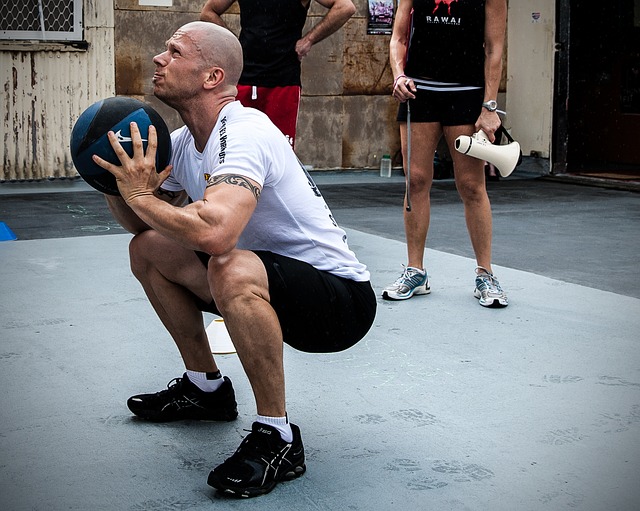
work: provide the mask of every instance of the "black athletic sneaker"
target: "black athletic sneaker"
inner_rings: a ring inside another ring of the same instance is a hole
[[[175,378],[167,385],[167,389],[153,394],[142,394],[133,396],[128,399],[127,405],[132,412],[139,417],[154,422],[166,422],[189,419],[196,420],[223,421],[235,420],[238,414],[234,391],[230,380],[226,376],[222,385],[217,391],[209,393],[202,391],[190,381],[185,373],[182,378]]]
[[[285,442],[275,428],[255,421],[252,427],[252,432],[246,436],[235,453],[223,463],[210,472],[208,479],[208,484],[222,492],[238,497],[253,497],[270,492],[278,482],[294,479],[302,475],[306,470],[304,450],[298,426],[291,424],[294,440],[290,443]]]

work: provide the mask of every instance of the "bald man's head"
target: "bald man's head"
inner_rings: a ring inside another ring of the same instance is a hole
[[[241,46],[236,36],[227,29],[213,23],[199,21],[195,21],[182,26],[176,33],[188,37],[198,49],[203,63],[203,68],[220,67],[225,71],[225,82],[229,85],[236,86],[240,78],[243,66],[243,56]]]

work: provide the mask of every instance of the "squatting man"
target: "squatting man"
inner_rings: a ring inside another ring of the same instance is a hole
[[[130,397],[127,405],[139,418],[159,422],[189,419],[228,421],[238,417],[231,379],[222,375],[209,347],[202,311],[222,315],[254,394],[258,414],[250,432],[233,455],[209,473],[208,484],[230,495],[250,497],[269,492],[278,482],[302,475],[306,469],[300,429],[287,418],[282,342],[302,351],[314,353],[342,351],[365,337],[375,317],[376,301],[368,270],[348,247],[345,232],[336,224],[320,192],[300,164],[286,138],[262,112],[242,106],[236,99],[238,80],[242,71],[242,51],[238,40],[230,31],[212,23],[194,21],[179,28],[166,43],[166,50],[154,57],[154,95],[179,113],[185,125],[172,133],[172,154],[170,165],[156,173],[155,158],[158,143],[155,129],[150,127],[146,154],[137,125],[132,123],[133,157],[129,157],[111,131],[108,137],[122,165],[113,165],[95,156],[93,160],[116,177],[121,196],[106,196],[112,215],[134,236],[130,243],[130,265],[158,316],[176,344],[186,367],[183,377],[173,379],[164,391]]]

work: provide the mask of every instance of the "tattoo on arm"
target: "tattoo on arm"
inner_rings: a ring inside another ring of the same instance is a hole
[[[207,188],[222,183],[226,183],[232,185],[241,187],[251,191],[257,201],[260,199],[261,189],[246,178],[242,176],[237,175],[225,174],[227,175],[210,176],[207,182]]]
[[[170,199],[174,199],[180,194],[177,192],[171,191],[163,189],[164,188],[159,188],[157,191],[157,195],[160,196],[165,196],[169,198]]]
[[[182,206],[185,204],[187,197],[185,190],[179,191],[172,191],[160,188],[156,191],[156,196],[162,200],[166,202],[175,206]]]

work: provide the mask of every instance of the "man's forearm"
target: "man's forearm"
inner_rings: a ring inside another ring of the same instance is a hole
[[[227,0],[223,1],[217,0],[210,0],[206,2],[201,11],[200,16],[201,21],[211,22],[224,27],[227,28],[221,16],[231,5],[236,0]]]
[[[127,231],[133,234],[137,234],[151,228],[146,223],[142,221],[126,203],[123,198],[119,196],[105,195],[108,207],[116,221]]]
[[[212,11],[204,11],[204,9],[201,13],[200,20],[203,21],[214,23],[223,27],[227,28],[225,23],[219,15]]]
[[[329,10],[322,20],[311,29],[303,38],[308,40],[312,45],[321,41],[334,33],[342,27],[352,16],[356,11],[354,4],[350,1],[345,2],[336,2]]]

